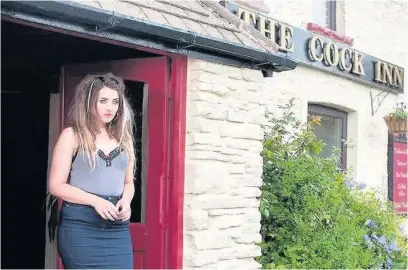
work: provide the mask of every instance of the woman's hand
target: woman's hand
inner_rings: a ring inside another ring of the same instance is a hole
[[[102,198],[97,198],[92,205],[101,217],[106,220],[107,219],[109,219],[113,221],[119,218],[119,212],[118,210],[113,203],[109,201]]]
[[[120,212],[119,213],[118,217],[123,221],[126,221],[130,219],[131,215],[131,210],[130,203],[127,199],[123,198],[121,199],[120,199],[116,205],[116,209]]]

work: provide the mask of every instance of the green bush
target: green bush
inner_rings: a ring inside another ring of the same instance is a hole
[[[350,178],[347,171],[342,171],[337,168],[337,153],[328,158],[322,158],[318,155],[325,146],[323,142],[316,140],[312,127],[320,123],[316,116],[303,126],[295,117],[291,110],[293,102],[283,107],[284,115],[280,118],[271,118],[271,131],[264,141],[264,173],[260,209],[262,216],[261,226],[262,242],[262,256],[256,259],[266,268],[309,269],[350,269],[387,268],[406,269],[407,265],[406,248],[404,240],[400,237],[399,226],[402,218],[396,214],[391,203],[380,201],[373,192],[364,189],[364,185],[355,183]]]

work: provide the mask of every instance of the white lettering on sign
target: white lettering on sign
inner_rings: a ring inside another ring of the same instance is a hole
[[[402,69],[390,64],[388,64],[382,61],[378,60],[375,63],[375,81],[383,84],[387,84],[396,87],[403,87],[403,71]]]
[[[309,40],[308,48],[309,52],[309,56],[312,61],[318,61],[322,62],[326,65],[331,66],[338,66],[340,70],[347,71],[358,75],[365,76],[365,73],[363,65],[363,60],[364,56],[360,53],[351,49],[346,47],[341,49],[339,49],[335,43],[331,41],[324,43],[322,38],[315,36]]]

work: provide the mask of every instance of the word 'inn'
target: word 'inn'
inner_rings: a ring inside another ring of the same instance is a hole
[[[376,82],[388,84],[392,86],[399,87],[403,88],[403,71],[402,69],[390,64],[384,62],[379,60],[378,59],[375,63],[375,77],[374,79]]]

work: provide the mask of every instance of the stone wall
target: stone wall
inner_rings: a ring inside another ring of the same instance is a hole
[[[184,226],[184,268],[193,268],[248,269],[259,268],[259,264],[253,258],[261,254],[260,247],[255,244],[261,242],[259,202],[262,168],[262,159],[260,155],[262,148],[261,140],[264,134],[262,126],[265,121],[265,102],[261,95],[263,77],[260,71],[248,70],[224,66],[199,60],[189,59],[188,65],[186,145]]]

